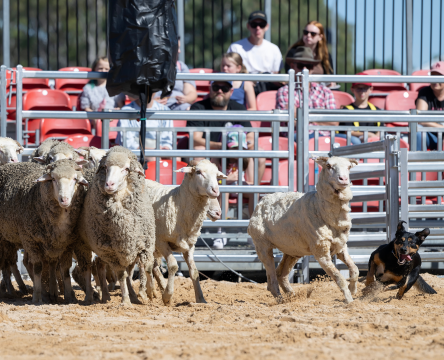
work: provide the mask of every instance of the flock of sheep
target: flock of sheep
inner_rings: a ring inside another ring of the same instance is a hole
[[[70,269],[73,256],[78,264],[71,275],[85,292],[85,303],[90,304],[96,296],[104,302],[110,300],[107,282],[111,287],[119,280],[123,304],[139,303],[154,298],[154,279],[161,290],[164,304],[171,304],[174,288],[174,278],[178,268],[173,252],[181,252],[188,266],[195,291],[196,302],[206,302],[199,284],[199,274],[193,259],[194,247],[206,216],[215,221],[220,218],[219,195],[219,180],[227,177],[206,159],[178,170],[186,174],[182,184],[174,188],[145,179],[144,172],[136,156],[128,149],[117,146],[106,152],[92,147],[75,149],[69,144],[55,140],[46,140],[34,153],[26,163],[19,163],[16,155],[24,150],[19,143],[9,138],[0,138],[0,266],[6,291],[12,294],[11,271],[22,294],[28,293],[16,265],[18,249],[25,249],[24,264],[33,282],[32,303],[39,304],[45,301],[56,302],[59,292],[63,293],[66,302],[76,302],[71,283]],[[322,157],[315,160],[322,166],[317,191],[310,193],[274,193],[266,196],[258,203],[247,231],[252,236],[259,257],[266,267],[269,291],[281,302],[279,284],[285,293],[292,291],[287,275],[300,257],[313,254],[327,273],[335,280],[344,294],[347,303],[353,301],[352,295],[356,293],[357,268],[348,254],[346,244],[351,226],[348,203],[351,198],[349,171],[356,161],[338,157],[326,158]],[[331,262],[333,255],[337,255],[350,269],[350,286]],[[136,263],[140,271],[140,285],[138,295],[133,289],[131,275]],[[275,270],[272,249],[279,248],[285,254],[279,267]],[[164,279],[160,265],[163,256],[168,266],[168,280]],[[95,279],[97,292],[92,288],[91,274]],[[0,286],[0,295],[5,291]]]

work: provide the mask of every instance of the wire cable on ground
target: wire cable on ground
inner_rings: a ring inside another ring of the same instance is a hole
[[[224,263],[223,261],[218,258],[216,254],[212,251],[211,247],[207,244],[205,240],[201,239],[203,238],[199,236],[199,237],[210,251],[219,262],[232,272],[242,278],[252,283],[258,284],[257,283],[257,282],[247,278],[241,274],[237,272]]]

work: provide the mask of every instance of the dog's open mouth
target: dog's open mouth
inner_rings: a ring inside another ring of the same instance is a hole
[[[408,254],[399,254],[398,263],[400,265],[402,265],[406,263],[407,262],[413,261],[412,260],[412,259],[410,255]]]

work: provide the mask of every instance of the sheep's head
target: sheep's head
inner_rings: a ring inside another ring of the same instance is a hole
[[[207,211],[207,215],[213,222],[217,220],[220,220],[221,216],[221,210],[219,202],[217,199],[209,199],[209,207]]]
[[[79,155],[75,151],[75,149],[69,144],[64,142],[60,142],[60,143],[56,145],[51,148],[47,155],[45,155],[38,157],[34,157],[34,160],[42,164],[49,164],[59,160],[67,159],[70,160],[79,160]]]
[[[336,193],[338,193],[350,186],[350,180],[349,176],[351,168],[358,164],[357,160],[339,157],[332,156],[334,157],[318,157],[313,159],[323,168],[320,175],[320,180],[328,182],[332,187]]]
[[[186,173],[190,180],[191,190],[197,194],[203,196],[207,196],[213,199],[217,198],[220,194],[219,190],[218,179],[225,179],[228,177],[226,175],[219,171],[216,165],[205,159],[199,162],[193,166],[188,166],[176,171],[179,172]]]
[[[99,165],[100,161],[106,154],[106,150],[99,149],[93,146],[89,146],[91,147],[82,147],[78,149],[75,149],[75,152],[80,155],[86,160],[88,160],[88,164],[84,166],[90,168],[97,168]]]
[[[104,187],[105,192],[109,194],[113,194],[121,190],[126,188],[128,185],[128,177],[131,172],[136,172],[143,176],[144,176],[143,170],[138,162],[131,159],[126,153],[120,152],[109,152],[106,158],[102,159],[101,164],[103,163],[106,170],[106,178],[105,182]]]
[[[74,161],[64,159],[66,160],[60,160],[47,166],[47,172],[35,181],[38,182],[43,182],[52,181],[53,193],[61,208],[68,208],[71,204],[77,188],[78,183],[87,187],[88,183],[84,177],[80,166]]]
[[[19,142],[10,138],[4,137],[5,138],[0,138],[0,165],[3,165],[8,163],[12,163],[19,162],[17,155],[21,153],[24,149],[20,144]]]

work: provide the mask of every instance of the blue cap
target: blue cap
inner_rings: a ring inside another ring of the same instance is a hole
[[[227,83],[232,87],[233,87],[232,82],[233,81],[223,80],[214,80],[216,81],[211,81],[210,85],[211,85],[216,82],[218,83],[223,82]]]

